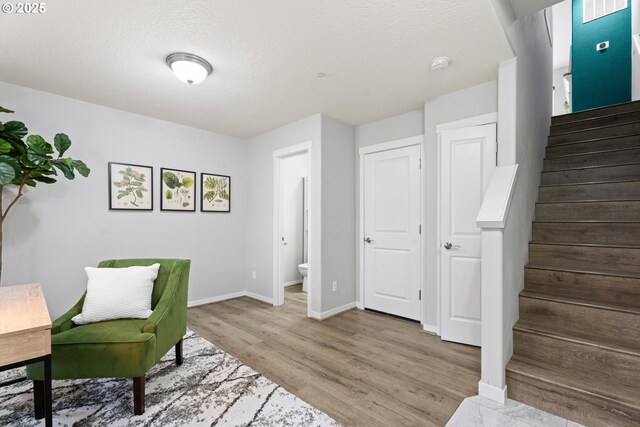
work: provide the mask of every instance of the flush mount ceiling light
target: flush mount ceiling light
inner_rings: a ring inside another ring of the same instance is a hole
[[[433,59],[431,63],[431,70],[433,71],[442,70],[448,68],[449,64],[449,58],[447,57],[438,57],[434,59]]]
[[[191,85],[201,83],[213,70],[211,65],[204,59],[195,55],[187,53],[174,53],[167,56],[166,62],[179,79]]]

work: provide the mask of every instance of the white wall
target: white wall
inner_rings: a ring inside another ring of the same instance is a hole
[[[247,232],[245,257],[244,288],[251,292],[269,299],[273,297],[273,152],[279,149],[311,141],[312,145],[310,161],[310,177],[320,176],[321,130],[321,115],[317,114],[251,138],[248,142],[249,148],[246,162],[249,172],[249,182],[248,195],[249,203],[245,227]],[[314,195],[319,193],[319,183],[311,179],[310,234],[313,238],[313,227],[317,230],[320,226],[316,212],[321,212],[321,198]],[[320,312],[320,272],[310,273],[313,310]],[[309,258],[310,270],[320,262],[320,241],[310,239]],[[256,271],[256,278],[252,279],[252,271]]]
[[[515,122],[515,141],[505,140],[502,144],[515,144],[515,162],[519,165],[517,181],[504,232],[504,304],[505,322],[503,335],[506,345],[504,349],[504,360],[508,361],[512,355],[513,341],[512,327],[518,318],[518,295],[524,284],[524,266],[528,259],[528,243],[531,237],[531,224],[538,192],[544,155],[551,118],[552,52],[547,35],[543,13],[539,12],[516,21],[507,30],[507,35],[517,55],[516,85],[517,93]],[[499,104],[500,128],[511,128],[514,124],[503,122],[501,117],[508,117],[513,107],[510,103]]]
[[[354,127],[329,117],[322,116],[322,223],[322,270],[321,274],[322,288],[322,313],[350,304],[356,304],[356,281],[355,240],[356,232],[355,218],[356,201],[355,192],[356,184],[354,143],[355,145],[355,131]],[[338,281],[336,292],[332,291],[332,281]]]
[[[420,135],[424,133],[424,113],[423,109],[419,109],[402,114],[386,118],[358,126],[355,130],[355,175],[356,179],[355,190],[355,200],[359,202],[360,196],[359,179],[360,173],[359,148],[363,147]],[[360,269],[356,267],[356,300],[361,302],[360,290],[359,286],[360,280]],[[360,228],[360,208],[359,203],[356,203],[356,233]],[[360,253],[363,245],[357,242],[356,249],[356,260],[360,260]]]
[[[284,282],[293,284],[302,280],[298,265],[303,263],[303,230],[303,177],[309,176],[309,155],[306,153],[289,157],[282,160],[280,167],[282,207],[284,236],[286,244],[283,251],[283,266]]]
[[[0,83],[2,106],[15,110],[16,114],[3,116],[2,121],[20,120],[26,123],[31,133],[39,133],[51,142],[56,132],[66,132],[74,143],[67,154],[85,161],[92,170],[89,178],[70,181],[63,179],[53,185],[40,184],[28,192],[10,214],[5,224],[3,285],[37,282],[42,283],[52,317],[57,317],[73,305],[86,287],[85,266],[95,266],[100,260],[111,258],[160,257],[188,258],[192,260],[189,297],[191,301],[243,291],[245,241],[247,218],[247,143],[243,140],[12,85]],[[232,182],[232,213],[208,213],[160,212],[159,207],[159,180],[160,166],[197,171],[197,197],[200,193],[200,172],[230,175]],[[107,166],[108,160],[154,166],[154,212],[108,211]]]
[[[553,70],[552,82],[553,87],[555,87],[555,93],[553,99],[553,115],[562,115],[567,114],[564,107],[564,104],[567,99],[566,98],[564,87],[564,80],[563,75],[568,72],[568,67]]]
[[[424,229],[426,244],[425,285],[425,296],[423,300],[425,317],[424,322],[432,331],[438,328],[437,312],[438,299],[437,263],[440,243],[437,238],[437,192],[438,142],[436,132],[436,125],[494,112],[498,110],[498,90],[497,81],[491,81],[482,84],[435,98],[425,103],[424,116],[425,155],[423,161],[426,188],[425,189],[426,223]]]

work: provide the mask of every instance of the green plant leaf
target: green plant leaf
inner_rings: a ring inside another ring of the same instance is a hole
[[[36,166],[41,166],[45,164],[49,159],[48,157],[42,155],[42,154],[29,150],[26,156],[31,163]]]
[[[204,199],[209,202],[211,202],[216,196],[216,192],[214,191],[209,191],[204,194]]]
[[[44,176],[40,176],[38,177],[34,177],[33,180],[39,182],[45,183],[48,184],[52,184],[58,181],[56,179]]]
[[[177,176],[174,173],[170,172],[164,172],[163,175],[163,180],[166,185],[171,189],[174,189],[181,186],[182,185],[179,180]]]
[[[67,164],[65,161],[60,159],[61,160],[55,160],[51,162],[52,165],[62,172],[67,179],[71,180],[75,178],[75,175],[72,169]]]
[[[142,191],[138,189],[138,190],[135,191],[135,193],[138,198],[142,198],[143,197],[143,193]]]
[[[1,106],[0,107],[0,113],[14,113],[14,111],[7,109]]]
[[[59,157],[62,157],[67,150],[68,150],[71,145],[71,142],[67,135],[63,133],[59,133],[55,135],[54,140],[54,145],[57,151],[58,151]]]
[[[12,152],[13,147],[9,142],[1,138],[0,139],[0,154],[5,154],[10,152],[11,150]]]
[[[74,160],[72,161],[72,165],[78,172],[78,173],[84,177],[88,177],[90,173],[90,169],[83,161],[79,160]]]
[[[182,180],[182,184],[185,188],[189,188],[194,184],[194,180],[192,178],[188,177],[184,177]]]
[[[7,163],[0,161],[0,185],[4,185],[11,184],[14,179],[15,179],[16,175],[15,170],[13,166]]]
[[[30,135],[27,139],[27,146],[33,151],[43,156],[53,153],[53,147],[47,142],[39,135]]]
[[[13,167],[16,176],[20,174],[22,169],[20,163],[14,158],[10,156],[6,155],[0,155],[0,162],[2,162],[10,165]]]
[[[10,121],[3,124],[3,128],[1,134],[2,137],[10,142],[22,142],[21,140],[27,135],[28,131],[27,127],[22,122],[18,121]]]
[[[173,198],[173,194],[171,190],[167,189],[165,193],[165,197],[167,200],[171,200]]]

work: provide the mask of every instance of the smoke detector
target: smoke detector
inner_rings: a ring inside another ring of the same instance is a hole
[[[442,70],[448,68],[449,64],[449,59],[450,58],[442,56],[444,57],[438,57],[432,60],[431,65],[431,70],[433,71]]]

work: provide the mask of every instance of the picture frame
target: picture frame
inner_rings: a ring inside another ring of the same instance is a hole
[[[153,211],[153,167],[144,165],[116,162],[108,162],[109,210],[146,211]]]
[[[213,174],[209,173],[201,173],[201,189],[200,206],[201,212],[206,212],[229,213],[231,210],[231,177],[226,175]]]
[[[196,172],[170,168],[160,168],[160,189],[161,211],[173,211],[196,212]]]

